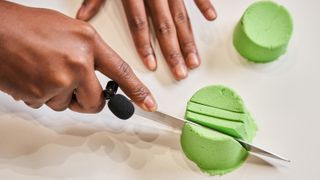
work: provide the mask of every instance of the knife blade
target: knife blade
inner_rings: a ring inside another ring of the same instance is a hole
[[[176,117],[172,115],[167,114],[160,111],[152,112],[147,112],[141,109],[138,106],[134,105],[135,107],[135,115],[158,122],[162,124],[165,124],[172,127],[177,128],[181,130],[181,129],[185,123],[189,123],[193,125],[202,127],[210,130],[219,132],[223,134],[226,134],[222,132],[202,125],[188,120]],[[238,138],[232,137],[237,141],[249,152],[254,154],[263,156],[282,161],[286,162],[290,162],[290,160],[271,152],[263,149],[263,148],[257,146],[247,142]],[[233,136],[228,135],[231,137]]]

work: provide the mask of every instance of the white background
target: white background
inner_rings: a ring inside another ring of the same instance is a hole
[[[214,0],[219,17],[214,23],[205,21],[191,0],[186,1],[192,21],[197,42],[203,62],[200,68],[191,72],[187,80],[179,82],[174,81],[160,53],[159,46],[154,42],[159,62],[157,73],[148,72],[139,60],[134,48],[125,19],[120,0],[108,0],[101,12],[92,22],[106,42],[130,64],[141,79],[153,92],[159,104],[159,109],[182,118],[186,102],[196,90],[206,85],[221,84],[231,87],[240,94],[257,122],[259,130],[253,143],[260,145],[291,159],[293,163],[283,164],[264,160],[251,156],[242,167],[231,173],[221,177],[210,177],[200,172],[196,166],[183,155],[179,142],[179,132],[169,127],[161,126],[145,119],[135,118],[125,122],[113,118],[106,107],[100,114],[90,115],[73,113],[69,111],[57,113],[46,107],[36,110],[30,109],[20,102],[14,102],[9,96],[0,93],[0,179],[48,180],[55,179],[81,180],[90,179],[222,179],[230,180],[268,179],[319,179],[320,173],[319,109],[320,105],[320,61],[318,57],[320,37],[319,13],[320,1],[278,0],[279,3],[285,5],[292,14],[294,22],[294,32],[287,53],[276,62],[260,65],[247,63],[239,57],[232,45],[232,30],[247,6],[254,1],[248,0]],[[80,0],[67,1],[19,0],[20,3],[32,6],[45,7],[58,10],[70,16],[74,16],[81,2]],[[100,82],[104,84],[108,80],[99,74]]]

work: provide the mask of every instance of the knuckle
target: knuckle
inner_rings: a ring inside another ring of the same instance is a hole
[[[139,87],[135,89],[132,91],[132,95],[135,99],[134,100],[138,101],[142,101],[150,94],[149,92],[145,87],[141,86],[142,87]]]
[[[197,52],[195,42],[193,41],[185,41],[187,42],[184,42],[181,44],[181,48],[185,51],[187,52],[191,52],[196,53]]]
[[[60,88],[67,88],[72,86],[73,84],[73,78],[70,78],[72,77],[68,74],[60,74],[62,73],[58,74],[55,76],[55,80],[54,81],[56,86]]]
[[[42,107],[43,104],[41,103],[30,102],[24,101],[25,104],[30,107],[34,109],[40,109],[38,108]]]
[[[90,39],[95,37],[96,35],[96,31],[94,27],[88,23],[84,22],[80,22],[79,29],[82,35],[87,38],[91,38]]]
[[[101,101],[103,100],[99,101],[98,103],[90,105],[91,106],[86,107],[86,110],[85,111],[89,113],[97,113],[101,112],[103,108],[105,105],[105,101]]]
[[[138,47],[138,50],[139,54],[143,56],[143,57],[147,57],[148,56],[151,54],[153,54],[153,50],[151,46],[149,45],[151,44],[144,44],[146,45],[142,45]]]
[[[132,71],[130,67],[127,63],[123,61],[123,63],[122,61],[119,67],[119,73],[120,79],[130,79],[132,76]]]
[[[174,22],[177,24],[179,24],[184,23],[188,21],[188,17],[187,17],[186,13],[182,12],[177,12],[177,13],[173,15]]]
[[[128,22],[129,24],[129,25],[133,31],[139,31],[143,30],[147,28],[147,23],[146,19],[143,18],[139,16],[135,16],[131,18],[130,17]]]
[[[41,105],[37,105],[35,106],[29,106],[32,107],[34,109],[39,109],[43,106]]]
[[[81,71],[79,72],[85,73],[89,71],[89,66],[90,68],[89,63],[87,59],[82,59],[80,58],[76,63],[76,67],[79,67],[77,68]]]
[[[173,32],[174,28],[173,24],[168,21],[170,20],[164,20],[161,22],[160,23],[158,27],[158,33],[161,35],[165,35],[169,34]]]
[[[77,73],[86,73],[90,71],[90,66],[93,66],[93,61],[92,63],[91,59],[88,54],[86,55],[80,55],[84,53],[73,53],[75,54],[70,53],[65,55],[67,56],[65,57],[70,65],[70,69]]]
[[[179,64],[182,58],[183,58],[181,53],[177,51],[174,51],[170,52],[167,56],[167,58],[166,58],[168,62],[171,67],[174,67]]]
[[[16,101],[20,101],[22,98],[21,97],[16,95],[12,95],[12,98]]]
[[[45,98],[46,96],[46,92],[44,90],[37,87],[31,87],[30,90],[31,91],[30,94],[31,99],[37,100],[41,100]]]
[[[69,106],[48,106],[53,110],[59,112],[66,110],[68,107]]]

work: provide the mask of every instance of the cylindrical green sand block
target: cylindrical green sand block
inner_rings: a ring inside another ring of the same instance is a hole
[[[240,54],[245,58],[249,60],[254,62],[261,63],[269,62],[275,60],[280,56],[285,53],[293,30],[293,23],[291,17],[289,13],[284,7],[277,4],[271,1],[258,1],[247,8],[247,9],[241,19],[238,23],[234,31],[233,42],[235,47]]]
[[[232,136],[251,142],[256,132],[257,128],[255,123],[250,114],[245,107],[241,98],[232,90],[226,87],[214,85],[205,87],[196,92],[188,102],[186,111],[185,118],[189,120],[205,126],[220,132],[217,132],[201,127],[186,123],[182,129],[181,140],[181,145],[184,152],[189,159],[196,163],[201,170],[211,175],[222,175],[232,171],[240,166],[245,160],[248,154],[245,148],[238,142],[231,137]]]

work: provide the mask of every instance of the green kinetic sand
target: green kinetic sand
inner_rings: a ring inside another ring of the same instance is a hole
[[[234,33],[233,42],[235,47],[240,54],[245,58],[251,61],[259,63],[264,63],[272,61],[276,59],[280,56],[285,53],[293,30],[293,23],[290,15],[288,11],[284,7],[277,4],[271,1],[258,1],[247,8],[247,9],[239,22],[236,27]]]
[[[201,127],[189,124],[185,124],[182,131],[181,140],[181,145],[184,152],[188,158],[196,163],[202,171],[206,172],[211,175],[221,175],[229,172],[237,168],[244,162],[248,155],[248,152],[242,147],[243,146],[231,137],[236,137],[251,142],[255,134],[257,129],[253,119],[245,107],[240,97],[233,91],[223,86],[208,86],[197,91],[188,102],[186,113],[186,119],[216,130],[220,132],[217,132]]]

